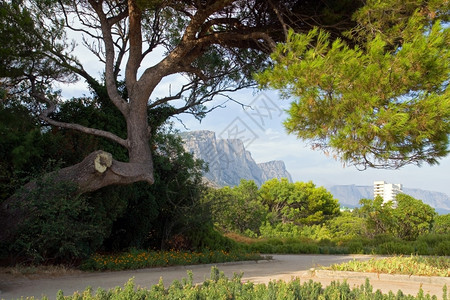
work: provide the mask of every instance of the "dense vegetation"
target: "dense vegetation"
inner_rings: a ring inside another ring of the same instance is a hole
[[[207,192],[204,200],[211,208],[213,221],[216,227],[227,236],[244,243],[248,249],[265,253],[354,253],[401,254],[446,255],[450,254],[450,215],[437,215],[433,208],[419,200],[405,194],[399,194],[394,201],[383,203],[381,196],[374,199],[361,199],[359,209],[340,211],[338,202],[324,187],[317,187],[312,183],[290,183],[285,179],[273,179],[263,184],[259,189],[253,182],[242,180],[240,185],[232,188],[226,187]]]
[[[256,85],[254,73],[261,86],[276,88],[295,98],[286,125],[289,131],[313,142],[314,147],[333,152],[347,163],[369,167],[398,167],[408,164],[434,163],[449,153],[449,46],[448,8],[443,1],[365,1],[327,1],[328,6],[309,1],[222,1],[153,1],[147,6],[141,1],[90,1],[82,5],[75,1],[5,1],[0,4],[0,61],[0,228],[0,255],[6,263],[65,263],[78,265],[99,253],[121,253],[130,249],[167,250],[284,253],[405,253],[448,255],[450,251],[450,215],[438,216],[431,207],[407,195],[399,195],[394,202],[383,203],[381,199],[362,199],[360,209],[341,212],[338,201],[326,190],[311,183],[272,179],[258,187],[254,182],[244,180],[237,187],[207,188],[202,181],[205,164],[184,151],[181,141],[167,121],[172,116],[188,111],[200,119],[210,110],[205,106],[219,95]],[[84,44],[106,66],[100,77],[89,75],[82,64],[72,55],[67,33],[69,27],[86,34]],[[54,83],[74,82],[83,77],[89,87],[89,96],[63,100]],[[188,82],[177,93],[159,96],[153,93],[163,77],[182,73]],[[166,49],[166,58],[151,67],[144,58],[160,48]],[[69,23],[72,15],[82,22]],[[311,22],[329,32],[311,26]]]
[[[169,124],[153,134],[152,144],[157,172],[154,185],[138,183],[132,185],[106,187],[98,191],[81,195],[77,194],[75,185],[67,182],[54,183],[51,177],[41,177],[42,173],[74,163],[81,157],[101,145],[119,157],[123,154],[123,149],[104,139],[85,136],[71,130],[53,129],[41,125],[34,114],[28,112],[17,99],[12,98],[0,103],[0,131],[3,137],[0,141],[1,168],[0,172],[1,202],[9,198],[23,183],[31,178],[36,178],[36,188],[20,205],[34,212],[21,225],[13,242],[1,244],[1,254],[12,262],[75,263],[99,250],[106,251],[119,251],[131,247],[147,249],[196,248],[198,243],[211,232],[210,218],[203,206],[199,205],[200,196],[204,188],[201,178],[205,165],[184,151],[180,139],[171,131]],[[83,118],[85,123],[94,126],[115,127],[117,131],[124,130],[123,124],[108,104],[98,97],[94,99],[82,99],[64,104],[58,115],[59,119]],[[196,238],[188,239],[191,233],[196,231]]]
[[[5,138],[0,141],[2,159],[1,180],[2,200],[6,199],[29,177],[37,177],[35,190],[22,205],[34,212],[22,225],[13,243],[1,244],[1,253],[8,263],[24,262],[41,263],[63,263],[77,264],[97,252],[121,252],[130,249],[209,251],[277,253],[360,253],[446,255],[450,253],[450,215],[437,215],[431,207],[407,195],[399,195],[395,202],[383,203],[381,198],[361,200],[361,206],[353,211],[340,211],[338,200],[322,187],[317,187],[311,182],[289,182],[285,179],[271,179],[259,187],[253,181],[243,180],[238,186],[215,189],[204,186],[200,178],[206,166],[184,151],[181,141],[168,125],[154,135],[152,142],[155,158],[156,180],[153,186],[141,183],[125,186],[106,187],[99,191],[80,195],[75,193],[75,187],[69,183],[54,184],[49,177],[39,177],[50,168],[59,168],[71,163],[100,144],[119,157],[123,150],[103,139],[84,136],[70,130],[52,130],[42,125],[13,98],[0,106],[0,130]],[[108,105],[99,97],[95,99],[80,99],[64,105],[58,116],[62,119],[84,116],[85,122],[91,124],[105,123],[105,114],[113,121],[114,114],[108,111]],[[50,139],[60,147],[49,148],[45,146]],[[122,124],[118,121],[106,123],[120,129]]]

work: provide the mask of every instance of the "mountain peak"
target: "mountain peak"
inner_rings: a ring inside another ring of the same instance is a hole
[[[254,180],[257,185],[260,185],[270,178],[287,178],[292,182],[291,176],[287,170],[283,161],[273,161],[257,164],[252,157],[250,152],[246,150],[243,141],[239,139],[217,139],[214,131],[201,130],[201,131],[182,132],[180,135],[184,142],[185,149],[196,157],[203,160],[208,163],[209,171],[205,174],[206,180],[220,186],[234,186],[239,184],[241,179]]]

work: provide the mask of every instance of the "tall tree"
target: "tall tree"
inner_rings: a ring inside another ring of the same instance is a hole
[[[379,1],[370,1],[354,15],[358,25],[346,34],[352,42],[339,39],[330,41],[328,32],[316,28],[305,35],[290,31],[287,42],[278,45],[272,57],[276,64],[258,77],[259,82],[264,86],[280,89],[286,97],[294,98],[285,126],[289,132],[311,143],[313,147],[335,155],[346,163],[364,168],[398,168],[408,164],[436,163],[449,153],[450,115],[450,27],[441,25],[450,17],[448,1],[397,0]]]
[[[6,50],[13,40],[4,43],[6,65],[20,74],[14,77],[2,71],[2,84],[9,93],[16,92],[19,85],[22,91],[28,91],[39,106],[39,116],[44,123],[54,126],[73,129],[89,134],[106,138],[124,147],[128,152],[128,161],[117,161],[107,152],[93,152],[77,165],[60,170],[56,177],[76,183],[80,192],[92,191],[111,184],[126,184],[139,181],[154,182],[153,165],[149,140],[156,127],[171,116],[182,113],[191,113],[200,118],[210,109],[204,105],[218,95],[230,97],[228,93],[254,84],[252,74],[263,69],[267,64],[267,56],[274,48],[276,42],[284,39],[283,27],[292,26],[301,31],[309,31],[313,25],[330,27],[337,34],[351,24],[350,16],[359,5],[359,1],[345,1],[345,5],[335,5],[338,1],[326,1],[316,4],[309,4],[302,1],[243,1],[221,0],[199,1],[112,1],[108,0],[68,1],[25,1],[11,2],[3,0],[1,9],[10,17],[2,25],[2,33],[7,32],[19,42],[11,49],[18,49],[19,59]],[[126,136],[99,128],[90,128],[77,123],[67,123],[53,119],[52,115],[57,109],[59,98],[50,85],[55,81],[73,81],[78,78],[85,79],[95,94],[105,94],[122,115],[127,129]],[[66,41],[68,31],[80,32],[83,36],[82,43],[93,53],[104,66],[103,76],[101,80],[90,74],[77,58],[70,53],[75,44]],[[173,74],[183,74],[187,82],[178,90],[157,98],[153,93],[162,79]],[[161,60],[156,51],[162,48],[165,52]],[[124,87],[118,84],[119,75],[124,77]],[[155,64],[148,63],[152,57],[159,62]],[[25,34],[14,35],[19,31]]]
[[[336,36],[353,25],[350,17],[363,1],[348,1],[326,0],[315,2],[296,1],[186,0],[155,0],[151,1],[129,0],[90,0],[84,1],[66,0],[60,1],[52,0],[16,1],[2,0],[0,10],[2,17],[0,23],[1,36],[0,48],[4,65],[0,70],[2,94],[27,93],[33,98],[32,106],[41,120],[47,125],[74,130],[108,139],[125,148],[128,156],[120,160],[103,150],[91,152],[80,163],[58,170],[53,176],[54,180],[69,181],[76,185],[79,193],[93,191],[109,185],[142,181],[152,184],[155,180],[150,140],[157,127],[170,117],[182,113],[191,113],[200,118],[210,110],[205,104],[218,95],[230,96],[229,92],[254,85],[252,74],[263,69],[268,63],[268,55],[274,48],[276,42],[283,40],[288,26],[305,33],[315,26],[326,27]],[[75,122],[65,122],[53,118],[61,99],[53,84],[57,82],[73,82],[80,78],[85,80],[96,95],[105,95],[123,117],[126,135],[102,128],[91,128]],[[81,43],[96,56],[104,67],[101,79],[90,73],[72,53],[76,44],[67,40],[67,32],[77,32],[83,36]],[[153,93],[163,79],[174,74],[182,74],[187,81],[178,90],[158,97]],[[1,205],[2,216],[8,215],[13,198]],[[31,182],[25,188],[32,189],[35,183]],[[7,217],[1,217],[2,222],[8,224]],[[119,77],[123,78],[124,85],[119,84]],[[159,49],[165,51],[162,58]]]

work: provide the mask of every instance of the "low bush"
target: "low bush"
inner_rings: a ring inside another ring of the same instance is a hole
[[[424,234],[426,235],[421,235],[418,237],[416,241],[418,242],[422,242],[426,244],[431,248],[434,248],[443,241],[449,241],[450,239],[450,234]]]
[[[446,257],[412,256],[409,257],[398,256],[381,259],[379,258],[373,258],[367,261],[354,260],[340,264],[335,264],[327,268],[332,270],[339,271],[373,272],[375,273],[399,274],[425,276],[433,276],[450,277],[450,258]]]
[[[250,238],[246,237],[244,241],[243,236],[236,234],[228,234],[227,236],[241,244],[241,249],[262,253],[297,254],[358,254],[409,255],[413,254],[420,255],[450,255],[450,236],[446,235],[425,235],[414,241],[405,241],[385,234],[376,236],[372,239],[359,237],[334,241],[336,240],[323,239],[318,241],[306,237],[272,238]]]
[[[18,195],[26,199],[17,203],[17,210],[28,212],[24,220],[19,226],[14,240],[9,246],[9,255],[18,257],[24,262],[36,264],[63,263],[70,264],[80,259],[86,258],[98,248],[107,234],[107,229],[103,225],[90,202],[83,196],[76,196],[76,186],[68,182],[54,182],[52,175],[34,180],[35,188],[28,191],[24,189]]]
[[[416,252],[414,246],[410,243],[401,242],[397,242],[391,241],[393,242],[387,242],[382,244],[377,247],[376,246],[375,252],[378,254],[384,254],[391,255],[398,254],[396,255],[404,254],[408,255],[413,254]]]
[[[201,251],[205,249],[213,250],[217,250],[232,251],[240,250],[243,246],[232,239],[225,236],[211,227],[205,226],[197,231],[191,233],[188,237],[192,244],[192,249],[197,251]]]
[[[378,290],[374,292],[368,280],[362,285],[351,289],[348,283],[332,282],[330,286],[324,287],[318,282],[309,281],[301,283],[299,279],[293,280],[289,282],[280,281],[276,282],[271,282],[267,285],[263,284],[246,283],[242,282],[242,275],[236,275],[231,279],[228,278],[214,266],[211,271],[211,278],[198,285],[194,285],[192,272],[188,271],[188,277],[179,281],[177,280],[167,287],[164,285],[162,280],[157,284],[148,289],[135,286],[133,279],[131,279],[125,284],[123,288],[117,287],[107,291],[98,288],[95,295],[90,287],[81,293],[76,293],[71,296],[65,296],[61,290],[57,295],[57,300],[70,299],[84,300],[117,299],[235,299],[258,299],[262,300],[269,299],[307,299],[343,299],[341,300],[352,299],[360,300],[367,299],[399,299],[397,300],[407,299],[411,300],[418,299],[432,299],[429,295],[424,296],[423,290],[420,290],[417,297],[405,295],[399,290],[395,295],[392,291],[387,294],[383,294]],[[447,292],[444,287],[443,298],[447,300]]]
[[[438,255],[443,255],[447,256],[450,255],[450,240],[444,240],[446,241],[442,241],[435,247],[434,252],[433,254]]]

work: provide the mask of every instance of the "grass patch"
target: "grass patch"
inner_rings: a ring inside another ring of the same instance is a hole
[[[179,265],[190,265],[199,264],[218,263],[238,261],[259,260],[266,259],[269,257],[264,257],[257,253],[252,253],[232,251],[228,252],[223,250],[219,251],[190,252],[184,251],[153,251],[133,250],[122,254],[103,255],[97,254],[92,256],[82,264],[81,269],[86,270],[120,270],[170,266]]]
[[[402,274],[407,275],[430,276],[450,277],[450,258],[446,257],[435,257],[413,256],[408,257],[398,256],[380,259],[373,258],[368,261],[363,261],[353,260],[349,262],[340,264],[335,264],[329,267],[323,268],[338,271],[372,272],[373,273]]]

